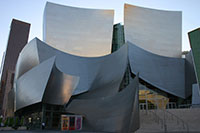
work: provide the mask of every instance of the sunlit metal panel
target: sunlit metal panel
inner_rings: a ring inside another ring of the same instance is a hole
[[[113,25],[114,11],[112,10],[87,9],[71,7],[47,2],[44,13],[43,32],[44,41],[51,46],[65,52],[75,55],[89,57],[94,57],[99,56],[106,55],[111,53],[112,35],[113,29]]]
[[[39,58],[41,62],[55,55],[56,57],[56,62],[55,62],[58,69],[62,72],[66,74],[72,75],[80,77],[79,83],[73,94],[79,94],[87,91],[93,89],[101,88],[101,86],[106,84],[114,90],[109,93],[114,93],[118,90],[127,66],[128,56],[128,50],[127,45],[122,46],[119,50],[111,54],[105,56],[97,57],[84,57],[76,56],[66,53],[60,51],[51,47],[43,42],[38,40],[38,48]]]
[[[42,101],[43,95],[46,88],[47,82],[48,84],[49,77],[51,73],[55,59],[55,57],[53,57],[49,59],[38,65],[24,74],[16,81],[15,80],[16,85],[15,92],[15,99],[16,97],[15,104],[16,110]]]
[[[25,73],[31,69],[36,66],[40,63],[38,55],[37,44],[36,39],[34,39],[30,41],[22,50],[19,55],[16,66],[15,71],[15,80],[16,80]]]
[[[79,77],[66,74],[62,72],[54,65],[53,69],[52,70],[51,77],[50,75],[48,83],[46,87],[46,89],[43,98],[42,102],[43,101],[45,103],[60,105],[64,105],[64,104],[68,103],[68,102],[77,86],[79,82]]]
[[[180,11],[168,11],[145,8],[127,4],[125,4],[124,9],[124,23],[125,37],[125,41],[128,41],[135,44],[140,47],[148,51],[159,55],[171,57],[181,57],[182,45],[182,12]]]
[[[105,96],[105,94],[110,95],[116,94],[118,91],[126,69],[128,61],[128,49],[127,45],[122,46],[119,50],[111,54],[105,56],[97,57],[85,57],[75,56],[58,50],[48,45],[36,38],[29,43],[28,43],[26,48],[21,52],[24,53],[20,55],[18,61],[18,65],[20,68],[16,69],[16,73],[21,73],[18,71],[22,71],[24,73],[16,77],[14,83],[14,87],[16,90],[16,97],[17,109],[37,103],[42,101],[46,103],[52,104],[63,105],[67,103],[71,96],[83,93],[89,91],[95,91],[99,92],[98,95],[94,95],[88,96],[88,98]],[[53,58],[55,58],[54,64],[52,67],[48,64],[45,65],[43,64]],[[37,93],[33,93],[39,88],[46,92],[45,93],[37,91]],[[42,73],[47,71],[51,74],[45,75],[46,74],[41,75],[40,72]],[[33,61],[30,62],[27,57],[31,56]],[[27,96],[31,100],[25,100],[26,103],[23,103]],[[30,63],[27,67],[26,62]],[[29,91],[30,89],[32,93],[30,95]],[[34,59],[38,62],[35,64]],[[83,94],[87,96],[87,93]],[[22,98],[24,100],[19,100]]]

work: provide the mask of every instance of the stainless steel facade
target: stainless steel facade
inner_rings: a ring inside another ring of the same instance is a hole
[[[170,11],[158,10],[146,8],[139,7],[133,5],[125,4],[124,7],[124,23],[125,37],[125,41],[128,41],[150,52],[160,55],[170,57],[181,57],[182,49],[182,13],[179,11]]]
[[[138,129],[139,127],[139,123],[138,119],[135,118],[139,116],[138,105],[138,92],[139,86],[138,78],[137,76],[132,80],[131,78],[130,84],[125,88],[121,91],[113,95],[109,96],[104,96],[97,98],[82,99],[76,98],[71,102],[69,104],[67,108],[66,107],[67,112],[83,115],[86,118],[83,125],[83,131],[102,132],[113,132],[126,133],[130,131],[134,131]],[[96,92],[97,94],[98,96],[98,92]],[[105,95],[107,95],[106,92]]]
[[[180,57],[181,53],[181,12],[172,12],[155,10],[137,7],[129,5],[125,5],[125,38],[127,42],[124,45],[124,35],[123,26],[119,25],[118,30],[114,35],[116,46],[122,47],[119,49],[114,49],[114,53],[110,54],[111,48],[113,21],[113,11],[103,10],[83,9],[64,6],[47,2],[44,15],[44,39],[46,43],[36,38],[29,42],[20,53],[16,67],[16,72],[14,80],[15,106],[15,111],[23,112],[22,110],[35,104],[44,107],[42,114],[45,112],[44,105],[52,105],[51,107],[59,105],[66,108],[64,113],[71,113],[83,116],[83,131],[102,132],[135,132],[139,127],[139,95],[139,78],[156,88],[173,95],[182,98],[186,98],[190,96],[192,92],[192,84],[196,82],[193,65],[191,54],[186,55],[186,59],[173,57]],[[125,76],[129,77],[126,85],[120,88]],[[172,21],[168,20],[177,17]],[[128,75],[124,74],[129,71]],[[131,76],[135,76],[134,80]]]
[[[16,86],[15,90],[15,94],[16,101],[15,99],[16,110],[33,104],[41,102],[44,94],[45,92],[46,86],[48,82],[51,72],[54,62],[55,58],[53,57],[48,60],[43,62],[39,65],[37,66],[25,73],[21,76],[15,81]]]
[[[131,71],[135,74],[139,72],[140,74],[140,78],[141,78],[150,84],[164,91],[179,97],[184,98],[186,97],[185,90],[185,60],[181,58],[173,58],[161,56],[154,54],[144,50],[141,48],[129,42],[127,42],[129,49],[129,60],[131,68]]]
[[[186,97],[193,95],[192,92],[193,84],[196,84],[197,82],[195,75],[195,71],[193,63],[192,54],[192,50],[187,54],[185,56],[185,93]]]
[[[195,106],[199,107],[200,105],[200,97],[198,84],[193,84],[192,98],[192,104],[195,108]]]
[[[71,54],[80,56],[89,57],[94,57],[106,55],[111,53],[112,36],[113,28],[114,10],[108,10],[88,9],[71,7],[47,2],[44,13],[43,32],[44,42],[57,49]]]
[[[72,55],[58,50],[35,38],[29,43],[26,46],[22,51],[19,57],[16,69],[16,73],[14,85],[15,97],[15,110],[17,111],[31,105],[38,103],[44,103],[56,105],[66,105],[66,112],[78,114],[84,116],[83,131],[93,131],[116,132],[123,132],[134,131],[139,128],[138,85],[138,77],[137,75],[133,81],[130,76],[130,83],[127,87],[120,91],[119,90],[120,84],[125,73],[128,62],[128,46],[124,45],[118,50],[112,54],[100,57],[81,57]],[[72,101],[68,103],[68,102],[73,95]],[[29,63],[27,66],[26,62]]]
[[[26,45],[26,47],[22,51],[19,57],[16,69],[15,83],[16,93],[16,109],[19,109],[25,106],[42,101],[48,103],[53,104],[57,104],[62,105],[68,101],[71,95],[76,95],[91,90],[100,89],[104,90],[105,87],[108,94],[113,94],[118,92],[119,87],[126,69],[127,63],[127,56],[128,52],[127,45],[125,45],[117,51],[109,55],[100,57],[81,57],[72,55],[65,53],[53,48],[36,38]],[[70,96],[66,95],[62,97],[63,93],[69,93]],[[23,100],[19,100],[21,97],[23,91]],[[65,92],[66,88],[70,88],[67,92]],[[36,97],[31,94],[37,93]],[[57,98],[51,99],[57,95]],[[97,95],[101,96],[101,92]],[[37,82],[37,86],[35,85]],[[38,83],[41,82],[41,84]]]

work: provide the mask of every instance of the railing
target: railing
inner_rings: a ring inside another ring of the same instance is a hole
[[[177,106],[179,107],[177,108],[191,108],[193,106],[190,104],[182,104]]]
[[[148,113],[152,113],[154,115],[154,119],[157,124],[161,126],[161,129],[165,128],[164,127],[164,123],[163,119],[159,117],[155,111],[156,110],[149,110]]]
[[[184,121],[184,120],[180,118],[176,115],[170,112],[163,108],[164,109],[155,108],[157,109],[152,109],[148,108],[148,104],[146,107],[145,103],[141,103],[140,106],[140,110],[146,111],[147,116],[148,114],[152,114],[154,117],[154,119],[157,124],[161,126],[161,129],[163,129],[165,133],[166,132],[170,129],[170,130],[173,128],[169,127],[170,122],[167,121],[170,120],[170,119],[176,121],[177,127],[180,125],[182,125],[182,129],[179,129],[179,131],[183,131],[183,130],[187,132],[187,133],[189,132],[189,128],[188,123]],[[178,108],[182,108],[180,107],[185,108],[191,107],[189,105],[185,105],[181,106],[179,104]],[[178,106],[172,106],[173,109],[177,107]],[[160,111],[160,116],[159,114]],[[164,117],[161,117],[162,116]]]
[[[169,102],[168,104],[167,102],[166,109],[176,109],[177,107],[176,103],[174,102]]]
[[[169,102],[167,105],[165,104],[164,103],[165,98],[158,98],[157,93],[155,92],[152,93],[155,94],[155,97],[152,99],[151,100],[155,100],[156,101],[156,105],[152,107],[149,107],[148,102],[149,98],[146,96],[149,94],[145,93],[145,103],[141,103],[140,106],[140,110],[146,110],[146,114],[150,113],[154,115],[155,122],[160,125],[161,125],[161,128],[165,130],[163,131],[166,132],[170,129],[171,130],[170,126],[169,128],[170,122],[168,124],[168,119],[171,118],[176,120],[177,121],[177,125],[182,124],[182,129],[183,127],[184,131],[189,132],[189,128],[188,123],[184,121],[184,120],[180,118],[176,115],[166,110],[166,109],[170,109],[185,108],[190,108],[191,106],[191,104],[178,105],[178,107],[175,102]],[[156,100],[162,100],[162,104],[163,106],[158,107],[158,101]],[[157,111],[161,111],[161,116],[159,116]],[[147,88],[148,87],[144,86],[144,90],[147,90]],[[163,117],[163,118],[161,117],[162,115]]]
[[[166,133],[167,129],[167,126],[168,128],[167,123],[168,122],[166,122],[169,117],[173,120],[174,119],[175,120],[176,119],[178,125],[181,124],[182,124],[183,129],[186,129],[186,132],[189,133],[189,127],[188,123],[184,121],[184,120],[180,118],[176,115],[164,109],[162,109],[162,110],[164,114],[164,127],[166,128],[165,131]]]
[[[153,110],[148,110],[148,113],[147,114],[148,116],[150,112],[154,117],[155,122],[162,127],[160,128],[163,129],[165,133],[172,129],[169,125],[170,122],[167,121],[170,120],[170,119],[174,121],[176,121],[177,126],[174,127],[178,127],[178,125],[181,125],[182,127],[183,128],[178,130],[181,131],[187,131],[185,132],[189,133],[189,127],[188,123],[184,121],[184,120],[180,118],[176,115],[164,109],[157,109]],[[158,113],[159,112],[161,112],[160,115],[163,114],[163,117],[160,117]]]

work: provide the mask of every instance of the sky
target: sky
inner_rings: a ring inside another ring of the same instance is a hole
[[[70,6],[86,8],[99,9],[113,9],[115,12],[114,23],[118,23],[123,22],[123,13],[124,3],[126,3],[138,6],[156,9],[176,11],[182,11],[182,51],[190,50],[189,42],[187,33],[195,29],[200,27],[200,0],[48,0],[49,2]],[[43,14],[44,8],[47,0],[4,0],[0,0],[0,55],[0,62],[2,58],[3,53],[6,49],[10,28],[10,25],[13,18],[30,23],[31,23],[31,27],[29,37],[29,41],[36,37],[42,40],[42,36]]]

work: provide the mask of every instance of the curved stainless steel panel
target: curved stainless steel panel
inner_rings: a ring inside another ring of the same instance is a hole
[[[139,84],[138,82],[138,87],[136,88],[135,97],[133,104],[133,108],[131,117],[130,118],[131,120],[130,121],[129,132],[134,132],[139,129],[140,125],[140,114],[139,110],[140,112],[139,103]],[[139,74],[137,74],[136,77],[137,79],[139,76]]]
[[[79,82],[79,77],[69,75],[64,73],[57,69],[58,68],[54,65],[52,72],[47,85],[46,88],[42,101],[45,103],[61,105],[63,105],[67,103],[71,97]]]
[[[73,94],[75,95],[89,90],[92,89],[103,88],[100,86],[107,84],[111,86],[109,87],[115,88],[115,92],[113,90],[112,93],[117,92],[126,69],[127,64],[127,60],[128,50],[127,45],[122,46],[119,50],[109,55],[104,56],[100,57],[80,57],[65,53],[53,48],[41,41],[37,39],[39,59],[41,63],[42,62],[47,59],[55,55],[56,57],[56,62],[55,62],[58,69],[62,72],[66,74],[72,75],[80,77],[79,83]]]
[[[87,9],[71,7],[47,2],[44,13],[44,17],[43,32],[44,41],[51,46],[65,52],[75,55],[89,57],[99,56],[106,55],[111,53],[112,35],[113,31],[113,27],[114,11],[112,10]]]
[[[138,82],[138,77],[137,77],[132,81],[131,81],[129,85],[121,91],[114,95],[110,96],[97,98],[87,99],[75,99],[70,102],[66,109],[67,112],[83,115],[85,117],[83,125],[83,131],[104,132],[121,132],[119,133],[127,132],[129,131],[130,119],[133,111],[133,106],[134,102],[137,98],[136,97],[139,83]],[[138,123],[137,118],[136,121],[134,119],[134,123]],[[138,101],[135,102],[138,104]],[[140,114],[136,114],[134,115],[138,115]]]
[[[125,4],[124,7],[124,22],[125,38],[126,42],[128,41],[135,44],[143,49],[156,54],[164,56],[173,57],[181,57],[182,49],[182,12],[178,11],[169,11],[150,9],[127,4]]]
[[[15,78],[15,82],[14,87],[15,85],[16,90],[31,89],[35,89],[34,85],[38,82],[38,75],[34,72],[36,68],[41,70],[41,73],[48,66],[40,66],[45,62],[51,58],[56,58],[54,64],[53,70],[51,72],[51,76],[45,77],[40,81],[44,80],[48,79],[48,83],[44,86],[40,86],[40,84],[36,85],[39,88],[46,88],[45,93],[43,97],[43,102],[51,104],[57,104],[62,105],[67,103],[72,94],[73,95],[81,94],[81,93],[94,90],[99,91],[99,93],[97,96],[93,95],[88,97],[88,98],[100,96],[103,96],[105,93],[101,93],[101,89],[105,91],[108,96],[117,93],[124,74],[126,69],[128,59],[127,58],[128,54],[128,50],[127,45],[125,45],[115,52],[109,55],[104,56],[100,57],[82,57],[76,56],[62,52],[54,48],[53,48],[36,38],[34,41],[26,46],[30,47],[34,46],[32,50],[29,54],[29,49],[23,51],[24,54],[21,54],[18,64],[21,68],[20,69],[16,69],[16,73],[20,73],[17,71],[22,70],[20,71],[31,69],[20,76]],[[26,65],[24,65],[27,60],[24,56],[28,55],[34,59],[39,60],[40,65],[33,67],[35,64],[29,64],[34,68],[30,69],[31,67],[26,68]],[[41,95],[36,94],[40,97],[35,98],[35,101],[31,100],[26,100],[27,103],[23,103],[23,101],[19,99],[15,99],[18,101],[17,108],[21,108],[22,106],[18,104],[26,105],[34,103],[41,101]],[[31,85],[27,86],[30,79],[34,81]],[[36,57],[33,51],[37,50],[38,55]],[[22,95],[22,90],[21,92],[16,95]],[[62,94],[67,91],[68,95]],[[36,44],[37,48],[34,48]]]
[[[185,89],[186,97],[188,97],[192,95],[192,92],[193,84],[197,83],[196,76],[195,77],[195,72],[193,64],[192,55],[192,51],[189,52],[189,53],[185,55]]]
[[[140,74],[140,78],[141,78],[150,84],[164,91],[179,97],[184,98],[185,98],[185,60],[181,58],[172,58],[160,56],[149,52],[144,50],[133,44],[129,42],[127,42],[129,49],[129,60],[131,68],[131,71],[135,74],[139,72]]]
[[[26,106],[37,103],[42,101],[42,98],[47,84],[55,61],[55,57],[53,57],[45,61],[37,66],[33,68],[27,72],[16,81],[16,88],[15,92],[16,102],[16,110],[17,110]]]
[[[39,64],[40,63],[39,60],[37,46],[37,41],[38,40],[34,39],[32,40],[26,45],[25,46],[20,53],[18,59],[15,70],[15,80],[16,80],[26,72],[28,71]]]

